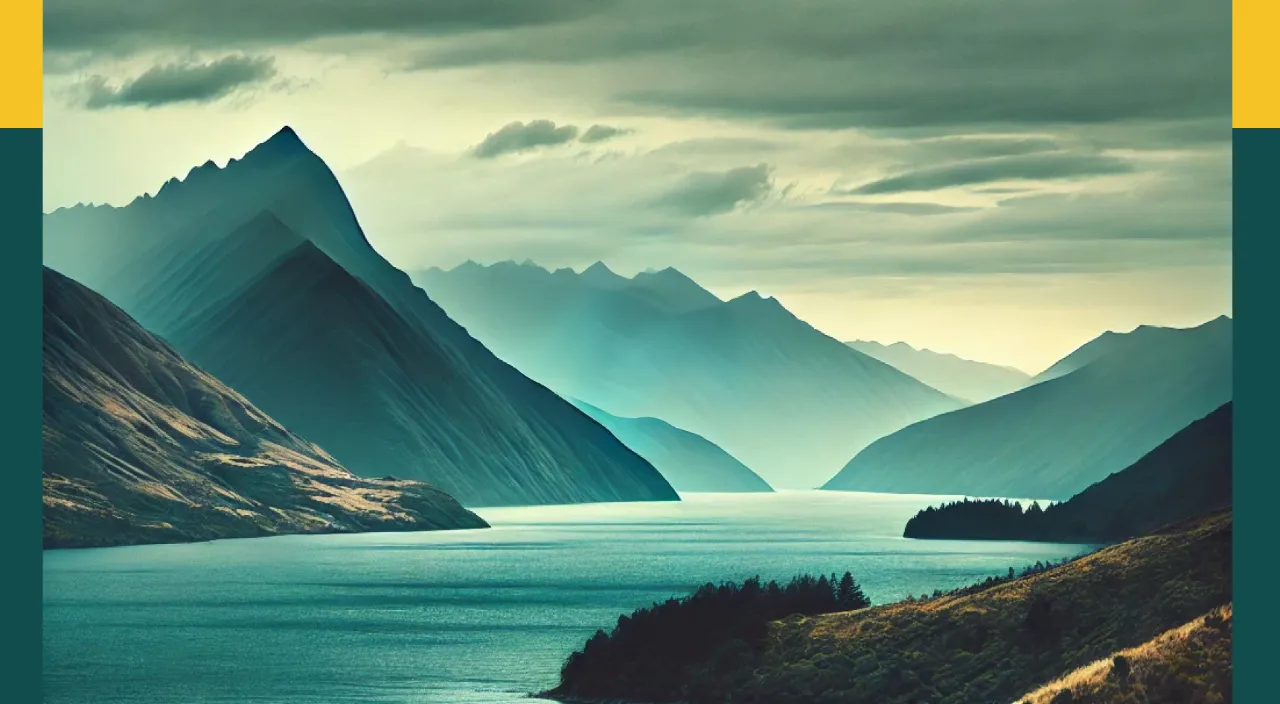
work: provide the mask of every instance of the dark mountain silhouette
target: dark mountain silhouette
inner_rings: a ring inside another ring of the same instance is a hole
[[[1232,505],[1232,404],[1228,402],[1207,416],[1187,426],[1127,468],[1094,484],[1068,500],[1042,509],[1036,504],[1027,507],[999,500],[962,501],[923,510],[908,522],[903,536],[912,538],[1032,540],[1058,542],[1100,543],[1116,542]]]
[[[1128,334],[1104,336],[1106,343],[1090,348],[1098,352],[1066,374],[995,399],[909,426],[868,446],[825,486],[829,489],[1055,499],[1065,499],[1133,463],[1175,433],[1232,399],[1232,320],[1224,316],[1189,330],[1145,327]]]
[[[681,429],[657,418],[622,418],[580,401],[573,401],[577,406],[608,429],[626,445],[654,465],[678,492],[772,492],[770,486],[750,469],[713,443],[698,435]]]
[[[357,478],[321,449],[294,434],[206,372],[192,365],[102,296],[45,267],[43,329],[43,430],[44,542],[46,547],[98,546],[260,536],[281,533],[451,529],[487,527],[484,522],[444,492],[416,481]]]
[[[627,279],[596,263],[580,274],[568,269],[549,271],[532,265],[507,262],[484,266],[471,262],[447,271],[431,268],[416,278],[442,306],[498,355],[557,392],[625,417],[656,417],[707,439],[743,462],[775,488],[813,488],[866,444],[905,425],[960,406],[960,402],[879,361],[850,348],[796,318],[777,301],[753,291],[724,303],[672,268]]]
[[[222,170],[210,163],[123,208],[72,208],[45,216],[45,261],[99,291],[170,342],[187,358],[215,374],[289,427],[327,448],[339,461],[363,476],[396,475],[434,483],[470,506],[628,500],[675,500],[676,494],[655,469],[582,412],[493,356],[369,245],[333,173],[287,128]]]
[[[952,354],[941,353],[926,349],[917,349],[901,341],[888,345],[870,341],[852,341],[845,344],[882,361],[951,396],[973,403],[980,403],[1022,388],[1031,380],[1030,375],[1013,368],[968,360]]]

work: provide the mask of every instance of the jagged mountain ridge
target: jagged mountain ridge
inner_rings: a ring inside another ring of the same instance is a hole
[[[185,361],[174,350],[98,294],[46,267],[43,280],[43,428],[44,546],[73,547],[200,540],[304,532],[346,532],[376,530],[423,530],[485,527],[486,523],[441,490],[416,481],[356,478],[322,449],[295,435],[209,374]]]
[[[1224,316],[1190,329],[1146,329],[1140,334],[1110,336],[1107,350],[1068,373],[987,402],[922,421],[870,444],[823,488],[847,490],[1065,499],[1131,464],[1183,428],[1232,399],[1232,320]]]
[[[390,471],[438,485],[469,506],[628,500],[676,500],[676,494],[655,469],[582,412],[492,355],[370,246],[334,174],[287,127],[223,170],[210,163],[123,208],[73,208],[45,216],[45,261],[95,288],[283,423],[319,443],[359,475],[380,476]],[[331,323],[329,305],[342,313],[340,324]]]
[[[1031,376],[1017,369],[965,359],[955,355],[916,348],[902,341],[887,345],[878,342],[857,340],[845,343],[851,347],[893,366],[926,384],[952,396],[973,403],[980,403],[1024,387],[1031,380]]]
[[[574,404],[607,428],[628,446],[653,464],[678,492],[772,492],[771,486],[746,466],[719,447],[699,435],[683,430],[657,418],[622,418],[575,399]]]
[[[531,264],[503,262],[487,266],[469,262],[447,271],[436,268],[417,273],[416,280],[457,319],[499,356],[560,393],[626,417],[655,417],[704,437],[744,463],[775,488],[811,488],[823,482],[856,451],[877,438],[923,418],[959,407],[961,403],[888,365],[852,349],[794,317],[778,300],[752,291],[725,302],[698,295],[677,297],[676,302],[637,291],[635,282],[652,277],[625,279],[598,262],[579,274],[568,268],[550,271]]]

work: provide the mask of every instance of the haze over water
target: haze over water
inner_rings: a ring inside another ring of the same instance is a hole
[[[824,573],[852,571],[874,604],[963,585],[1035,562],[1080,554],[1087,546],[1002,542],[920,541],[900,538],[906,519],[940,497],[823,492],[786,492],[770,495],[691,495],[681,503],[607,504],[479,510],[493,529],[446,532],[283,537],[44,553],[44,701],[48,703],[139,704],[199,703],[294,704],[349,702],[400,704],[524,704],[528,693],[554,684],[562,660],[595,632],[638,607],[689,592],[703,583],[759,576],[782,581],[800,572]]]

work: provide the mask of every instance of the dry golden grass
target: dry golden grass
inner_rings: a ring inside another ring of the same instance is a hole
[[[1020,698],[1020,704],[1055,704],[1064,700],[1081,703],[1140,702],[1154,704],[1171,700],[1166,697],[1179,696],[1178,702],[1230,702],[1230,690],[1222,691],[1223,682],[1229,682],[1231,675],[1231,639],[1232,607],[1229,603],[1136,647],[1121,650],[1113,655],[1093,662]],[[1116,672],[1117,658],[1127,659],[1129,672],[1122,675]],[[1181,682],[1182,691],[1176,694],[1169,692],[1170,682]]]

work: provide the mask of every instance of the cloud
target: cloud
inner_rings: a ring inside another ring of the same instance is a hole
[[[600,124],[593,124],[580,136],[579,141],[585,143],[596,143],[631,134],[633,130],[629,129]]]
[[[260,84],[276,76],[277,72],[272,58],[232,55],[205,63],[192,62],[155,65],[134,78],[113,87],[104,76],[92,76],[80,87],[84,94],[84,107],[91,109],[100,109],[132,106],[150,108],[179,103],[210,103],[248,87]]]
[[[541,147],[565,144],[574,140],[580,130],[574,125],[557,126],[553,121],[543,119],[527,122],[513,122],[490,134],[474,148],[473,154],[478,158],[491,158],[510,153],[516,153]]]
[[[160,48],[208,48],[275,46],[333,37],[363,35],[434,36],[545,25],[588,17],[610,2],[597,0],[465,0],[365,0],[357,4],[340,0],[220,0],[212,3],[201,0],[46,0],[44,7],[44,46],[51,51],[97,51],[126,52]]]
[[[954,187],[1009,181],[1035,180],[1039,181],[1075,179],[1094,176],[1130,173],[1134,169],[1129,162],[1112,156],[1068,153],[1045,153],[986,159],[956,163],[920,169],[870,182],[851,190],[851,194],[866,195],[939,190]]]
[[[1068,4],[999,0],[939,4],[934,0],[812,0],[783,12],[770,0],[653,0],[609,4],[597,15],[577,21],[431,43],[416,62],[425,68],[518,64],[557,67],[591,65],[609,77],[601,83],[622,107],[676,115],[707,115],[805,128],[945,129],[960,126],[1033,126],[1197,119],[1230,114],[1230,6],[1189,0],[1079,0]]]
[[[730,212],[741,204],[761,201],[773,191],[773,167],[765,162],[755,166],[734,168],[723,172],[701,172],[689,174],[680,185],[657,200],[658,204],[678,212],[695,216],[707,216]]]

